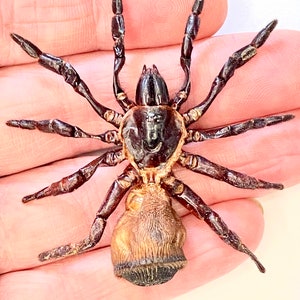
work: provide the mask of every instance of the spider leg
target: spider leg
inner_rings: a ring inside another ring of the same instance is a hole
[[[112,32],[112,37],[114,41],[114,46],[113,48],[115,56],[114,61],[113,87],[113,88],[116,99],[124,111],[128,111],[131,107],[135,106],[135,103],[128,99],[127,95],[122,88],[120,84],[119,77],[119,73],[123,67],[125,62],[125,49],[124,45],[125,25],[123,15],[122,16],[123,10],[123,5],[121,0],[112,0],[112,8],[114,15],[112,18],[112,26],[111,24]]]
[[[226,84],[229,79],[233,76],[235,70],[243,65],[256,55],[257,51],[257,48],[261,47],[267,39],[272,31],[275,27],[277,23],[277,20],[273,20],[263,29],[257,34],[250,44],[233,53],[226,62],[217,76],[214,80],[211,88],[208,95],[205,100],[198,105],[192,108],[183,114],[185,121],[186,126],[187,126],[195,122],[205,113],[212,103],[215,98],[221,91]]]
[[[115,111],[108,108],[102,105],[94,99],[89,89],[85,83],[80,77],[74,68],[69,63],[64,61],[62,58],[51,55],[52,54],[43,53],[39,48],[29,41],[18,35],[13,33],[11,36],[14,41],[21,46],[22,49],[29,55],[34,58],[37,58],[39,63],[44,67],[64,77],[64,80],[73,87],[74,91],[78,93],[86,99],[99,116],[116,127],[118,128],[123,116]]]
[[[116,130],[109,130],[102,134],[96,135],[87,133],[80,128],[67,123],[57,119],[43,120],[39,121],[31,120],[25,120],[10,120],[6,122],[7,126],[16,127],[23,129],[27,129],[31,130],[36,129],[46,133],[53,133],[58,134],[65,137],[82,138],[91,138],[100,140],[107,143],[113,143],[120,146],[120,141]]]
[[[91,228],[89,236],[82,240],[76,243],[72,243],[57,247],[53,249],[43,252],[39,254],[39,260],[44,261],[78,254],[83,252],[95,246],[100,240],[105,228],[107,219],[112,213],[118,205],[120,201],[132,185],[137,181],[138,177],[136,173],[133,168],[130,166],[125,169],[125,170],[113,183],[110,188],[103,203],[97,213]]]
[[[272,116],[261,118],[256,118],[223,127],[219,127],[214,129],[206,130],[188,129],[188,135],[185,142],[186,144],[192,142],[199,142],[211,139],[215,139],[232,136],[240,134],[252,129],[257,129],[273,125],[293,119],[295,115],[288,114],[284,115],[280,115]]]
[[[192,14],[188,18],[186,25],[184,36],[182,43],[181,52],[180,63],[183,70],[185,74],[184,82],[180,90],[177,92],[172,104],[178,111],[180,106],[185,102],[189,95],[190,91],[191,84],[190,79],[190,74],[191,56],[193,48],[192,44],[197,34],[199,29],[200,21],[199,15],[203,8],[204,0],[196,0],[193,5],[192,10]]]
[[[233,170],[227,168],[219,165],[208,160],[202,156],[189,153],[183,151],[180,156],[178,162],[183,166],[193,171],[213,178],[218,180],[223,181],[231,185],[239,188],[248,189],[259,189],[257,188],[266,189],[278,189],[280,190],[284,188],[282,184],[278,183],[273,183],[264,181]]]
[[[108,151],[95,159],[74,173],[70,175],[63,178],[57,182],[55,182],[39,191],[33,194],[23,197],[22,202],[26,203],[33,200],[43,198],[49,196],[55,196],[61,194],[74,192],[73,191],[78,188],[86,182],[92,177],[96,170],[100,166],[114,166],[124,160],[125,158],[123,155],[122,150],[118,150]]]
[[[196,216],[200,219],[203,219],[218,236],[226,243],[235,249],[239,251],[248,255],[255,263],[260,272],[264,273],[265,269],[263,265],[259,262],[257,258],[248,248],[241,240],[236,233],[229,229],[225,222],[221,218],[218,214],[214,211],[194,192],[186,185],[182,182],[174,177],[170,176],[170,177],[164,179],[162,185],[165,190],[170,193],[171,196],[177,200],[184,206],[191,211]]]

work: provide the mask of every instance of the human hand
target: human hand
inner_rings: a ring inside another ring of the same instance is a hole
[[[92,153],[80,158],[75,156],[107,146],[96,141],[68,139],[59,136],[9,128],[4,125],[6,120],[23,118],[40,120],[54,117],[79,126],[89,132],[102,133],[109,127],[93,111],[86,102],[56,75],[42,68],[9,39],[9,32],[16,32],[32,41],[44,51],[58,55],[72,55],[66,59],[71,62],[88,85],[96,99],[107,106],[120,111],[112,93],[112,53],[104,51],[112,48],[110,33],[110,0],[100,4],[97,12],[84,1],[75,7],[51,7],[53,14],[49,14],[49,3],[44,1],[42,5],[47,8],[35,7],[35,15],[28,7],[26,13],[19,7],[13,21],[5,7],[2,13],[7,16],[6,24],[11,24],[2,38],[0,82],[2,97],[0,114],[2,143],[0,151],[1,175],[10,175],[0,180],[1,194],[0,256],[1,260],[0,299],[69,299],[99,299],[117,297],[146,298],[158,293],[163,299],[175,296],[225,273],[233,268],[246,257],[227,246],[202,222],[190,215],[178,204],[174,202],[175,209],[182,215],[187,232],[187,240],[184,249],[189,264],[165,285],[146,288],[136,287],[114,277],[109,248],[111,232],[116,221],[123,211],[122,202],[109,220],[104,236],[95,250],[78,256],[46,264],[40,263],[37,258],[38,253],[68,242],[76,241],[87,234],[96,211],[104,199],[105,193],[112,182],[124,168],[124,164],[114,168],[100,168],[90,181],[73,193],[53,198],[47,198],[25,205],[21,203],[21,198],[75,171],[94,158]],[[299,81],[298,75],[299,57],[298,53],[299,33],[275,31],[253,60],[237,72],[203,118],[197,124],[197,128],[208,128],[244,120],[253,117],[283,113],[292,113],[299,117],[299,105],[297,101]],[[186,1],[185,10],[181,12],[176,1],[171,6],[161,1],[154,7],[147,2],[126,1],[124,11],[127,32],[125,37],[127,61],[120,75],[123,85],[131,99],[143,64],[156,64],[167,83],[171,97],[182,84],[183,75],[179,65],[180,45],[185,23],[193,1]],[[297,118],[292,121],[231,138],[190,145],[186,148],[190,152],[202,154],[213,161],[267,180],[290,184],[299,181],[299,145],[296,138],[299,134],[299,122]],[[175,173],[220,214],[231,228],[239,234],[250,249],[254,249],[261,237],[263,226],[262,213],[257,203],[246,198],[263,195],[266,191],[251,191],[237,189],[177,167]],[[218,6],[207,0],[201,19],[201,29],[194,47],[192,66],[192,90],[188,101],[180,111],[184,111],[204,99],[214,77],[230,54],[249,42],[256,34],[244,34],[205,39],[218,29],[225,16],[225,1],[219,1]],[[258,30],[265,25],[258,23]],[[172,7],[175,11],[167,13]]]

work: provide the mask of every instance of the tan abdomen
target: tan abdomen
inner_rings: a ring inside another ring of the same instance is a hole
[[[126,203],[126,210],[114,230],[111,245],[112,259],[116,276],[122,277],[137,285],[145,286],[159,284],[169,281],[179,269],[183,268],[186,263],[186,259],[183,252],[182,248],[185,238],[185,230],[180,219],[171,206],[171,200],[164,190],[158,184],[152,184],[148,185],[142,185],[132,190],[128,196]]]

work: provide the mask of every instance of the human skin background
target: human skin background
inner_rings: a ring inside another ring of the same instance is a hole
[[[26,271],[12,272],[0,278],[0,293],[13,299],[18,293],[25,299],[43,299],[47,296],[64,299],[90,297],[90,299],[106,298],[111,299],[115,296],[137,298],[147,295],[165,298],[176,296],[213,278],[231,268],[244,258],[218,240],[204,224],[191,216],[184,217],[184,221],[188,231],[188,238],[185,248],[190,262],[187,268],[178,274],[173,281],[163,286],[144,289],[131,286],[113,277],[108,246],[112,225],[123,209],[122,204],[111,218],[100,246],[102,250]],[[59,162],[53,166],[38,169],[42,174],[37,176],[36,170],[5,178],[1,183],[1,205],[4,223],[1,233],[2,247],[6,246],[4,254],[10,253],[9,259],[1,262],[1,268],[20,270],[37,266],[36,255],[41,251],[66,242],[75,241],[87,233],[93,217],[109,185],[125,165],[112,170],[99,170],[89,183],[71,195],[48,199],[25,206],[19,202],[21,197],[73,172],[88,161],[90,157]],[[13,108],[13,117],[29,117],[39,119],[47,117],[57,117],[90,131],[97,129],[101,132],[106,128],[84,101],[79,97],[55,75],[34,64],[25,66],[21,73],[17,67],[0,70],[4,81],[2,94],[13,100],[16,92],[21,102],[10,102],[1,109],[4,122],[8,117],[9,108]],[[296,171],[300,153],[292,137],[297,137],[297,131],[287,134],[296,128],[294,119],[294,124],[284,124],[279,131],[276,126],[230,140],[192,146],[191,150],[195,152],[201,147],[201,154],[209,153],[208,158],[270,180],[282,180],[290,184],[299,181],[299,175]],[[201,126],[215,126],[249,117],[281,111],[280,88],[275,99],[271,97],[269,89],[268,70],[279,70],[271,63],[264,65],[265,61],[270,62],[269,56],[274,50],[279,62],[283,58],[276,47],[285,41],[285,36],[279,33],[272,35],[267,45],[260,49],[260,56],[242,68],[213,106],[202,121]],[[1,128],[6,134],[3,143],[10,154],[0,161],[7,166],[1,175],[32,166],[32,157],[36,165],[98,148],[100,143],[88,141],[73,141],[56,136],[5,128]],[[257,243],[262,232],[262,220],[259,208],[250,201],[227,201],[248,196],[261,195],[260,190],[254,193],[235,189],[205,178],[193,183],[191,172],[178,170],[178,174],[209,203],[216,203],[212,205],[236,231],[242,235],[246,243],[253,249]],[[207,93],[211,81],[229,54],[251,40],[255,34],[251,34],[195,44],[194,58],[193,67],[193,89],[189,106]],[[150,51],[143,57],[140,51],[127,51],[127,62],[121,77],[129,95],[133,95],[136,82],[143,63],[156,63],[168,83],[171,94],[179,87],[183,76],[178,63],[179,46],[162,49],[156,55]],[[111,53],[91,53],[93,54],[69,57],[96,96],[108,106],[116,108],[111,93],[111,72],[112,58]],[[79,52],[84,51],[79,44],[69,42],[63,46],[69,48],[65,51],[49,32],[47,26],[43,25],[40,32],[46,38],[40,42],[34,40],[43,50],[58,54],[70,54],[72,49]],[[285,170],[282,174],[270,172],[265,164],[270,152],[273,156],[287,154],[281,145],[291,145],[294,157],[292,166],[282,163]],[[3,52],[15,55],[6,56],[4,61],[9,64],[32,61],[12,42]],[[128,45],[135,48],[140,41],[133,38],[133,9],[125,13]],[[182,19],[178,37],[173,25],[165,30],[172,33],[169,38],[180,42],[182,29],[191,5],[186,3],[187,12]],[[287,94],[294,95],[294,87],[281,95],[286,101],[285,108],[294,110],[298,107]],[[286,42],[285,53],[293,53],[300,38],[291,43]],[[20,164],[16,164],[17,158],[11,152],[13,144],[19,149]],[[299,60],[291,57],[285,67],[293,69]],[[203,13],[202,30],[207,30],[209,22]],[[258,165],[252,155],[258,151],[261,160]],[[257,96],[255,88],[264,86],[268,87]],[[91,33],[92,44],[84,43],[83,47],[94,48],[94,39]],[[12,77],[21,81],[21,86],[9,81]],[[250,30],[257,31],[266,24],[259,24]],[[112,43],[109,38],[104,46],[110,49]],[[286,132],[285,143],[278,140],[283,136],[282,132]],[[251,262],[246,263],[261,277]],[[68,32],[69,28],[64,31],[57,25],[57,32]],[[218,15],[215,8],[213,17],[219,21]],[[174,14],[169,23],[176,22]],[[246,157],[242,162],[239,153]],[[161,7],[168,6],[160,0]],[[149,38],[148,43],[157,43]],[[247,80],[252,75],[252,84]],[[266,140],[268,147],[261,144]],[[75,107],[69,110],[71,102]],[[29,75],[35,77],[30,82]],[[170,58],[167,65],[165,57]],[[32,94],[33,87],[38,90]],[[36,154],[32,153],[36,146]],[[43,97],[36,97],[40,93]],[[252,147],[257,144],[258,149]],[[254,84],[255,79],[260,80]],[[182,214],[187,213],[181,209]],[[22,143],[27,140],[27,145]]]

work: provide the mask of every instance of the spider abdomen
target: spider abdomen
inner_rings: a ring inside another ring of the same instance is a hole
[[[186,260],[182,249],[185,239],[186,232],[179,217],[173,209],[171,205],[171,199],[159,185],[155,184],[148,186],[143,184],[131,191],[126,201],[126,210],[116,226],[114,230],[111,245],[111,251],[112,259],[116,276],[121,277],[137,285],[144,286],[159,284],[169,281],[174,276],[177,271],[185,266]]]

